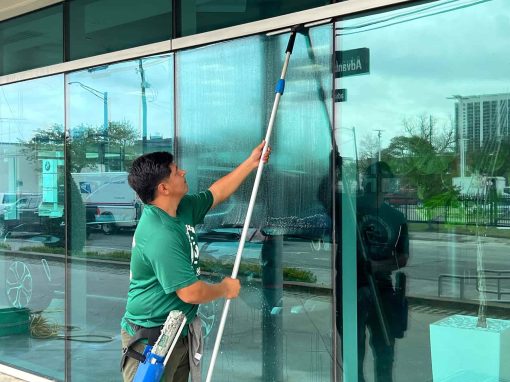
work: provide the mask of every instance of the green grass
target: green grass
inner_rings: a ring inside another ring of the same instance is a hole
[[[117,251],[102,253],[94,251],[89,251],[85,252],[79,252],[72,254],[72,257],[78,258],[91,259],[111,260],[129,262],[131,257],[131,252],[125,251]],[[286,281],[295,281],[313,283],[317,283],[317,277],[310,271],[302,269],[289,267],[283,267],[283,279]],[[200,260],[201,271],[225,275],[231,274],[233,263],[223,263],[218,261],[206,260]],[[238,276],[243,277],[262,278],[262,269],[260,265],[256,263],[244,263],[240,265]],[[58,247],[34,246],[26,246],[19,249],[21,251],[55,254],[65,254],[64,248]]]
[[[57,247],[39,246],[24,246],[26,247],[21,247],[20,246],[19,251],[32,252],[42,253],[55,254],[65,254],[65,249],[61,247]]]
[[[283,279],[286,281],[295,281],[311,283],[317,283],[317,277],[310,271],[297,268],[287,267],[283,267]],[[201,270],[204,272],[216,273],[224,275],[228,275],[232,273],[233,263],[221,263],[216,261],[206,260],[202,260],[200,263]],[[238,275],[240,277],[262,278],[262,268],[259,264],[253,263],[242,263],[239,268]]]
[[[10,250],[11,248],[12,247],[8,244],[4,243],[0,243],[0,249],[5,249]]]

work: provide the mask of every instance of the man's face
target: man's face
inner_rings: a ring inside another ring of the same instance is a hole
[[[171,172],[169,177],[165,181],[167,187],[170,192],[170,195],[173,196],[182,197],[188,192],[189,188],[185,178],[186,171],[178,168],[176,164],[171,164],[170,167]]]

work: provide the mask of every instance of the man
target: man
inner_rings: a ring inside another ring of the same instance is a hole
[[[343,212],[348,211],[356,215],[357,262],[357,304],[358,382],[365,382],[364,363],[366,348],[367,330],[370,335],[369,344],[372,350],[374,362],[374,381],[379,382],[393,382],[394,348],[396,338],[402,338],[407,327],[407,301],[405,297],[405,275],[399,270],[406,265],[409,255],[409,247],[408,226],[405,218],[401,212],[387,204],[384,200],[385,195],[391,191],[395,178],[389,166],[383,162],[374,162],[363,172],[362,191],[357,196],[355,206],[349,202],[349,187],[342,187],[341,183],[335,187],[336,259],[335,293],[337,297],[336,314],[336,323],[339,336],[343,335],[342,243],[343,239],[342,230]],[[318,196],[331,217],[333,210],[333,202],[331,196],[332,180],[330,176],[324,178],[319,187]],[[335,155],[337,181],[342,181],[342,158],[335,149],[330,155]],[[376,307],[377,300],[380,304],[387,329],[387,343]],[[374,297],[374,293],[369,284],[369,278],[373,278],[378,298]],[[393,286],[392,277],[393,270],[397,282]],[[347,198],[342,198],[342,192],[347,193]],[[350,350],[342,346],[342,352]]]
[[[122,320],[121,331],[123,351],[122,370],[124,381],[132,381],[139,364],[137,353],[142,353],[146,342],[152,343],[159,337],[160,329],[171,310],[182,310],[193,329],[199,304],[223,298],[232,299],[238,296],[240,289],[239,280],[226,277],[218,284],[210,284],[199,280],[200,273],[198,243],[194,227],[202,222],[207,212],[225,200],[234,193],[251,172],[258,166],[264,146],[263,142],[255,148],[247,159],[230,173],[213,183],[208,190],[195,195],[187,195],[188,187],[185,177],[186,172],[176,166],[171,153],[159,152],[145,154],[134,161],[127,180],[145,205],[142,215],[134,235],[130,271],[130,283],[125,315]],[[187,382],[190,371],[190,361],[199,361],[200,356],[190,357],[187,324],[169,359],[162,382]],[[136,337],[142,333],[142,341],[130,344]],[[269,159],[270,148],[264,158],[265,163]]]

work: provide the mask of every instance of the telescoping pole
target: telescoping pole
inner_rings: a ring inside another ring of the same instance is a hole
[[[283,94],[285,85],[285,78],[290,58],[293,48],[297,32],[300,27],[296,26],[291,29],[291,35],[287,46],[285,59],[280,78],[277,83],[275,89],[276,94],[268,126],[265,138],[265,143],[259,163],[246,217],[245,220],[235,260],[231,277],[235,279],[237,276],[244,247],[259,186],[264,164],[263,159],[267,151],[280,99]],[[231,300],[227,299],[224,306],[214,346],[210,364],[205,382],[211,382],[215,364],[217,357],[230,305]]]

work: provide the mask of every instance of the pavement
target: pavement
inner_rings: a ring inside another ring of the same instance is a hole
[[[25,381],[8,375],[0,373],[0,382],[25,382]]]

